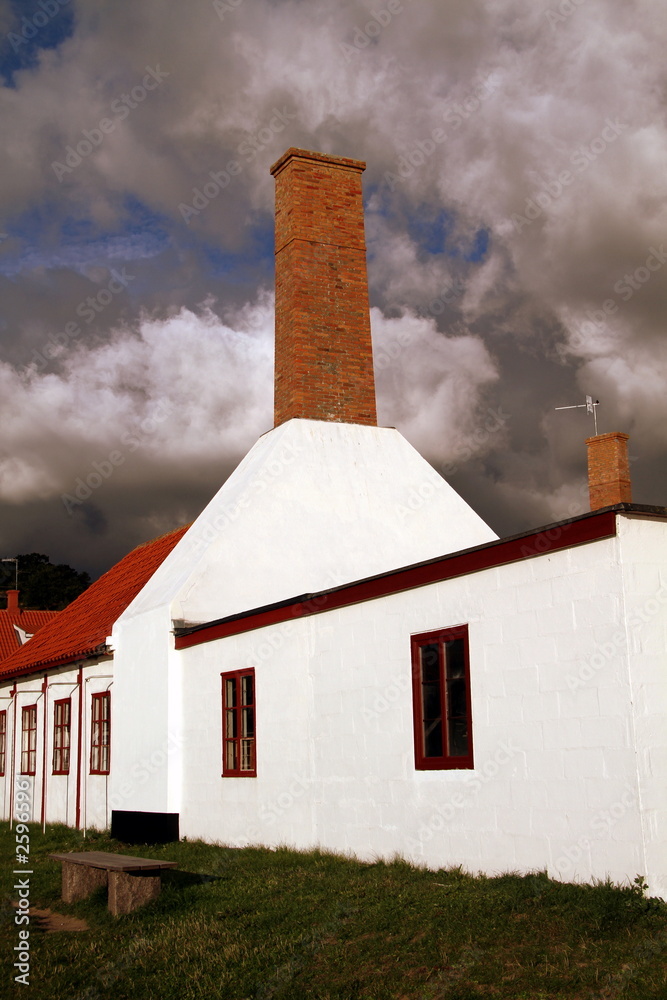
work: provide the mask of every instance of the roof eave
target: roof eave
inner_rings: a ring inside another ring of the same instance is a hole
[[[28,665],[3,672],[0,665],[0,683],[17,678],[36,674],[55,669],[61,669],[68,666],[74,667],[82,665],[82,661],[100,657],[107,654],[111,655],[109,648],[106,644],[102,644],[97,647],[82,650],[75,653],[69,652],[61,657],[43,661],[38,661]]]

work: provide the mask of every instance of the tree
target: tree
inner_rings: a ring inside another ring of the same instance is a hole
[[[86,589],[91,582],[90,577],[86,572],[78,572],[67,564],[52,565],[48,556],[40,553],[18,554],[18,586],[21,606],[27,609],[48,610],[62,610]],[[14,564],[5,563],[1,566],[5,573],[0,583],[0,588],[5,590],[15,588]]]

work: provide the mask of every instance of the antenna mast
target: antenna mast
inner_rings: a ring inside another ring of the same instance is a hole
[[[557,407],[554,409],[559,410],[564,410],[578,408],[586,408],[588,413],[592,413],[594,417],[595,436],[598,436],[597,408],[600,404],[600,400],[593,401],[593,397],[587,394],[585,404],[576,404],[571,406]]]

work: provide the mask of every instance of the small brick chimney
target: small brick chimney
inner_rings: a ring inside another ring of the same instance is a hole
[[[10,611],[19,612],[19,591],[15,589],[11,589],[6,591],[7,604],[6,610]]]
[[[368,295],[361,178],[366,163],[290,147],[270,169],[276,181],[275,251],[276,255],[275,426],[295,417],[372,425],[377,424]]]
[[[613,432],[592,437],[586,440],[588,451],[588,476],[591,511],[624,502],[631,502],[631,485],[627,445],[628,435],[620,432]]]

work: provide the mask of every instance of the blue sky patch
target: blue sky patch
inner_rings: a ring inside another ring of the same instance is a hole
[[[115,231],[102,231],[91,219],[69,217],[53,222],[58,207],[50,202],[44,202],[21,215],[6,231],[8,238],[3,242],[0,260],[0,273],[10,277],[36,268],[67,268],[86,274],[90,266],[112,266],[120,262],[156,257],[170,245],[171,239],[166,221],[137,200],[128,198],[123,204],[121,221]]]
[[[13,17],[8,31],[0,40],[0,75],[6,87],[16,87],[14,76],[17,72],[35,67],[38,63],[40,52],[46,49],[55,49],[65,40],[73,35],[75,28],[74,11],[70,0],[24,0],[10,0],[10,7]]]

